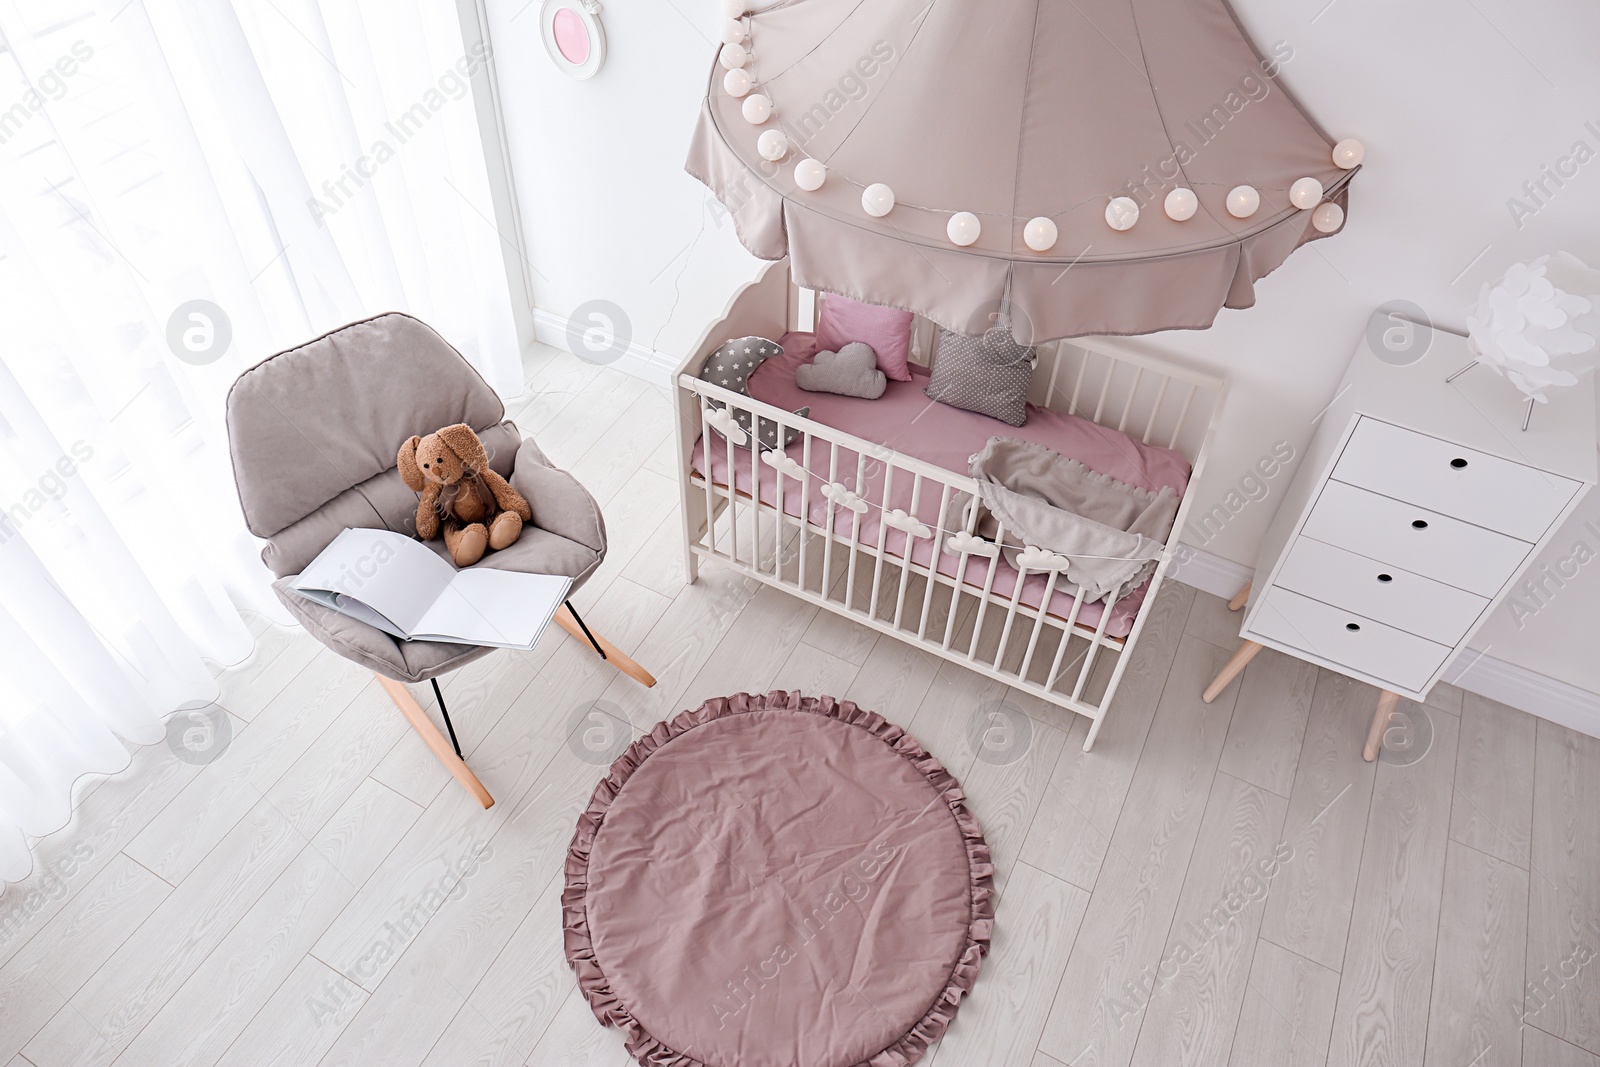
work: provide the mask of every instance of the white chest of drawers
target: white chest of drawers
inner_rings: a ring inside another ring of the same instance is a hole
[[[1590,376],[1535,407],[1529,429],[1521,430],[1525,402],[1509,383],[1482,365],[1446,381],[1473,360],[1464,337],[1419,328],[1394,352],[1381,342],[1395,324],[1385,319],[1367,330],[1330,407],[1326,410],[1263,543],[1241,631],[1245,644],[1206,693],[1212,699],[1263,645],[1372,684],[1384,691],[1367,746],[1367,759],[1374,758],[1384,721],[1401,696],[1420,702],[1596,480],[1594,379]]]

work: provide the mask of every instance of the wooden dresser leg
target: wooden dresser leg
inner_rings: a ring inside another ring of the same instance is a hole
[[[1231,611],[1237,611],[1243,608],[1247,602],[1252,589],[1253,580],[1246,582],[1229,602],[1227,607]]]
[[[1385,690],[1380,695],[1369,729],[1363,753],[1363,759],[1368,762],[1375,761],[1382,747],[1383,736],[1391,717],[1401,698],[1398,694]]]
[[[374,672],[380,683],[394,703],[433,753],[446,768],[478,801],[486,810],[496,803],[490,794],[454,750],[450,743],[434,724],[404,684]]]
[[[1249,663],[1262,648],[1261,644],[1245,639],[1204,692],[1202,698],[1205,703],[1211,703],[1216,697]]]

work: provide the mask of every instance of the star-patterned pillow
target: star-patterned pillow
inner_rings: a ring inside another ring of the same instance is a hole
[[[707,358],[698,375],[701,379],[749,396],[748,379],[764,360],[783,355],[782,347],[770,339],[752,335],[727,341]],[[770,419],[759,419],[756,436],[763,448],[777,449],[777,424]],[[748,434],[751,430],[751,412],[735,408],[734,420]],[[800,436],[799,430],[786,427],[782,446],[786,447]],[[795,411],[796,416],[806,417],[811,409],[807,406]],[[710,400],[711,405],[720,408],[724,406],[720,401]]]

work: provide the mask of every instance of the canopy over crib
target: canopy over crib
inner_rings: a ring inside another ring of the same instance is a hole
[[[983,333],[1002,316],[1019,342],[1209,326],[1220,308],[1253,305],[1255,284],[1297,247],[1341,228],[1349,181],[1361,159],[1358,142],[1334,142],[1293,100],[1278,76],[1294,50],[1281,42],[1263,53],[1252,44],[1225,0],[785,0],[728,22],[686,166],[730,211],[744,246],[763,259],[789,257],[797,284],[910,310],[961,333]],[[726,12],[742,12],[741,0],[727,0]]]

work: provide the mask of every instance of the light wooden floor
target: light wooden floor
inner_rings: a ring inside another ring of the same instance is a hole
[[[189,1065],[611,1065],[629,1063],[618,1036],[596,1024],[563,961],[559,904],[563,855],[576,817],[611,756],[637,730],[711,695],[782,687],[849,696],[907,727],[960,776],[995,851],[999,894],[993,950],[974,993],[929,1061],[938,1067],[1180,1064],[1600,1067],[1600,741],[1443,686],[1428,709],[1432,746],[1418,762],[1363,764],[1359,753],[1374,691],[1267,651],[1210,707],[1198,693],[1233,648],[1237,622],[1220,600],[1169,582],[1093,754],[1080,752],[1086,722],[708,564],[697,586],[684,587],[665,391],[544,349],[529,360],[538,391],[510,406],[519,423],[602,500],[613,544],[605,567],[577,598],[586,618],[661,677],[646,692],[557,630],[530,653],[495,653],[444,684],[470,762],[500,802],[484,813],[433,760],[370,677],[297,633],[255,620],[260,640],[251,660],[219,674],[234,738],[214,763],[192,766],[161,745],[137,750],[126,773],[84,787],[75,823],[38,843],[36,873],[0,896],[0,1065],[154,1067]],[[1013,763],[978,757],[967,741],[974,715],[1002,698],[1029,716],[1031,739]]]

